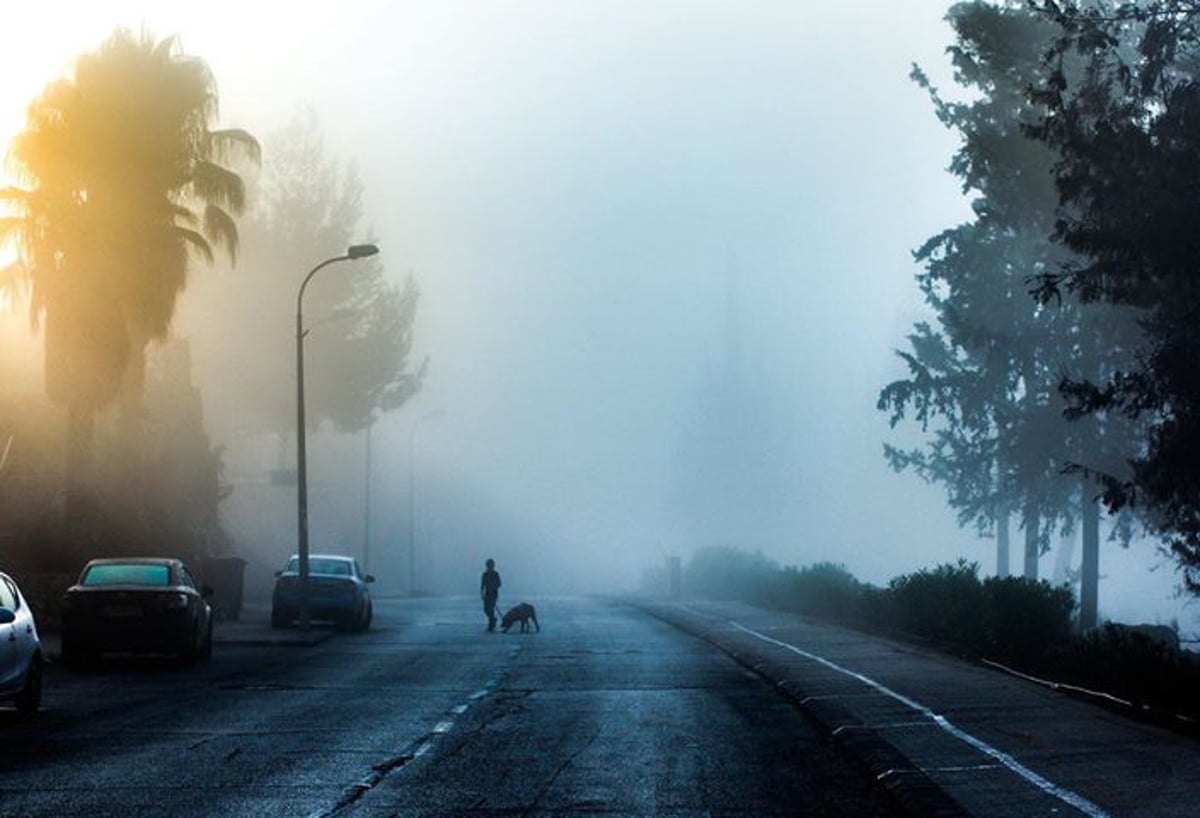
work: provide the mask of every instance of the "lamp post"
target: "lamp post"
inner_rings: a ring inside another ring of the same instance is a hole
[[[409,564],[410,595],[416,596],[415,549],[415,517],[416,507],[415,468],[414,464],[415,456],[415,446],[418,428],[423,421],[444,415],[444,410],[438,409],[421,416],[414,422],[410,433],[409,450]]]
[[[371,514],[372,453],[371,440],[373,424],[367,426],[365,436],[365,457],[363,531],[363,561],[362,568],[364,573],[369,573],[370,544],[371,534],[370,520]]]
[[[305,335],[302,317],[302,301],[305,290],[310,280],[322,269],[336,262],[357,260],[378,254],[379,250],[375,244],[350,245],[345,254],[329,258],[316,265],[305,277],[298,291],[296,310],[297,426],[298,543],[300,604],[298,609],[301,629],[308,629],[310,625],[309,590],[309,559],[306,458],[306,437],[303,342]]]

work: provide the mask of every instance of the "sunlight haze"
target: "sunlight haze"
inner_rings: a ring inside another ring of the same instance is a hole
[[[888,469],[881,446],[907,438],[875,406],[880,388],[905,372],[894,351],[925,314],[911,253],[933,234],[970,217],[969,203],[946,168],[957,145],[909,74],[914,62],[952,94],[945,2],[555,2],[346,2],[325,6],[219,2],[50,2],[7,8],[8,43],[0,52],[0,138],[5,144],[23,128],[29,102],[119,26],[179,40],[182,52],[206,60],[219,85],[221,126],[247,129],[262,141],[306,106],[316,113],[330,157],[354,165],[365,183],[364,240],[376,240],[390,281],[412,274],[420,289],[414,354],[430,363],[421,393],[374,428],[371,475],[364,474],[364,437],[324,429],[310,438],[312,540],[362,550],[364,485],[371,486],[370,546],[381,590],[405,587],[411,501],[418,567],[435,591],[471,594],[484,557],[495,556],[512,586],[550,593],[631,588],[647,568],[705,545],[738,545],[789,565],[834,561],[869,583],[962,557],[993,570],[994,543],[958,526],[940,488]],[[213,443],[223,447],[234,493],[223,508],[233,534],[267,566],[281,562],[294,548],[295,516],[287,494],[267,512],[250,507],[250,443],[238,436],[238,408],[218,398],[221,346],[188,287],[173,329],[190,340]],[[741,416],[754,415],[762,459],[746,472],[771,476],[771,492],[688,505],[687,439],[703,435],[703,390],[732,366],[747,389]],[[1197,616],[1172,599],[1173,571],[1147,543],[1102,546],[1102,612],[1153,622],[1175,616],[1194,630]],[[232,273],[198,265],[189,273],[196,292]],[[4,340],[28,323],[21,310],[3,318]],[[278,309],[291,313],[296,293],[280,291]],[[1043,576],[1051,576],[1054,553],[1043,558]]]

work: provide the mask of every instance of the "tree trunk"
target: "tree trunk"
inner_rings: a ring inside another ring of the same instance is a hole
[[[1023,576],[1028,579],[1037,580],[1039,569],[1039,553],[1038,530],[1039,518],[1036,510],[1032,503],[1027,503],[1025,508],[1024,517],[1025,543]]]
[[[1073,585],[1077,579],[1072,576],[1072,563],[1076,542],[1074,537],[1061,540],[1055,552],[1054,566],[1052,580],[1055,585]]]
[[[1098,616],[1099,540],[1100,495],[1098,482],[1085,469],[1080,472],[1080,508],[1082,536],[1080,578],[1080,606],[1079,623],[1081,631],[1096,628]],[[1079,322],[1081,336],[1084,340],[1080,365],[1081,372],[1088,381],[1095,382],[1099,369],[1096,358],[1098,349],[1103,348],[1093,333],[1090,309],[1084,308],[1081,312]],[[1079,463],[1097,462],[1103,432],[1100,417],[1095,414],[1079,419]]]
[[[87,495],[94,452],[94,435],[95,413],[88,403],[71,403],[67,409],[67,430],[65,513],[68,521],[77,522],[87,518]]]
[[[129,497],[140,496],[139,488],[144,477],[144,401],[146,354],[146,343],[140,342],[132,345],[118,396],[118,450],[121,454],[120,470],[125,486],[130,489]]]
[[[1042,476],[1039,469],[1034,462],[1032,453],[1027,452],[1021,460],[1023,465],[1019,470],[1019,482],[1022,486],[1023,500],[1023,524],[1025,532],[1025,543],[1023,575],[1026,579],[1038,580],[1039,541],[1038,543],[1039,523],[1038,505],[1036,494],[1040,489]],[[1031,357],[1023,359],[1022,374],[1024,389],[1024,410],[1026,422],[1035,417],[1038,412],[1037,373],[1037,362]]]
[[[1085,474],[1081,479],[1081,500],[1082,544],[1080,599],[1080,611],[1079,622],[1081,630],[1088,630],[1096,627],[1098,618],[1099,546],[1099,502],[1092,479]]]
[[[1009,520],[1010,514],[1007,504],[1001,504],[998,511],[996,543],[996,576],[1001,579],[1010,577],[1010,537]]]

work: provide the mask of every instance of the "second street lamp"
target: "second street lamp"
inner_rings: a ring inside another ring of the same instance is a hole
[[[380,251],[375,244],[361,244],[349,246],[345,254],[329,258],[319,263],[306,275],[298,291],[296,307],[297,459],[298,512],[299,616],[301,629],[310,628],[308,519],[307,505],[306,441],[303,341],[306,333],[303,327],[302,310],[303,295],[310,280],[322,269],[336,262],[357,260],[375,255]]]
[[[445,409],[437,409],[419,417],[414,422],[410,433],[409,446],[409,514],[408,518],[409,528],[409,574],[410,596],[417,596],[416,569],[416,505],[415,450],[418,429],[423,421],[445,415]]]

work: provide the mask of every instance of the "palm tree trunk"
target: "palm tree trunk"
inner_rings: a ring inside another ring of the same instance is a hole
[[[66,491],[65,513],[69,521],[77,522],[86,518],[88,489],[94,452],[94,435],[95,413],[90,404],[78,402],[69,405],[67,411]]]
[[[146,358],[145,353],[146,345],[145,341],[135,340],[131,345],[127,366],[122,377],[118,401],[119,410],[118,423],[118,447],[121,454],[121,472],[126,482],[126,486],[134,489],[134,495],[143,476],[143,436],[143,405]]]

